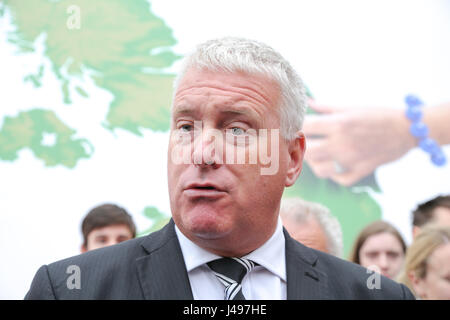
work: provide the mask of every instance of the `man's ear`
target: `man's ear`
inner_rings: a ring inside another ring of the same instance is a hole
[[[293,185],[296,181],[301,172],[305,150],[306,150],[306,143],[304,134],[299,130],[296,135],[296,138],[288,142],[289,161],[286,179],[285,186],[288,187]]]
[[[80,249],[81,253],[84,253],[88,251],[86,246],[85,245],[84,243],[83,245],[81,245]]]
[[[421,228],[417,226],[413,226],[412,235],[413,235],[413,239],[417,236],[421,229],[419,229]]]

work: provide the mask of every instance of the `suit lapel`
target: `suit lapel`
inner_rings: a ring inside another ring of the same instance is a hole
[[[312,249],[306,247],[290,237],[286,230],[283,228],[286,241],[286,252],[287,286],[287,300],[314,299],[328,299],[328,278],[326,274],[318,270],[317,265],[317,256]]]
[[[181,250],[174,228],[172,219],[163,229],[150,235],[143,241],[142,246],[148,254],[136,260],[138,278],[145,298],[151,300],[194,300],[187,272]],[[328,299],[328,276],[317,268],[317,256],[312,249],[306,247],[290,237],[287,231],[283,228],[286,244],[287,293],[287,300],[312,299]]]
[[[136,260],[138,276],[145,299],[154,300],[193,300],[193,297],[187,272],[179,243],[175,233],[173,219],[161,230],[149,236],[143,241],[142,246],[149,254]]]

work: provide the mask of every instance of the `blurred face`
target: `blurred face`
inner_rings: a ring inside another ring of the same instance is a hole
[[[412,280],[415,292],[423,299],[438,300],[450,300],[450,242],[437,248],[430,256],[427,263],[427,270],[425,278],[421,279]]]
[[[450,208],[444,207],[438,207],[434,209],[430,223],[442,226],[450,226]],[[416,237],[419,232],[420,232],[421,228],[417,226],[413,226],[413,237]]]
[[[360,262],[361,265],[367,268],[376,269],[372,267],[375,266],[380,270],[374,270],[381,272],[381,274],[390,278],[395,278],[402,268],[405,256],[400,242],[393,234],[385,232],[369,236],[361,247],[359,252]]]
[[[82,246],[82,252],[90,251],[91,250],[112,245],[128,240],[132,239],[133,236],[132,233],[127,225],[120,224],[118,225],[111,225],[100,228],[93,229],[88,235],[87,240],[87,247]]]
[[[450,208],[444,207],[438,207],[434,210],[433,214],[433,218],[432,222],[442,226],[450,226]]]
[[[300,223],[296,222],[291,219],[284,219],[283,224],[286,229],[292,238],[300,242],[306,246],[328,253],[329,253],[328,245],[326,236],[319,224],[315,219],[310,218],[305,221]]]
[[[273,233],[276,227],[280,200],[284,187],[293,184],[300,173],[304,147],[304,137],[288,142],[279,137],[273,138],[270,129],[280,129],[280,120],[278,114],[279,89],[275,83],[263,77],[236,73],[215,72],[190,69],[182,79],[174,98],[168,159],[168,177],[170,201],[173,219],[182,233],[198,245],[210,251],[223,256],[240,256],[248,253],[262,245]],[[258,152],[258,147],[263,147],[271,153],[273,163],[262,162]],[[276,169],[270,174],[262,174],[262,169],[270,166]],[[242,154],[246,160],[240,163],[233,155]],[[190,162],[175,160],[175,156],[190,160]],[[265,136],[260,133],[260,129],[269,129]],[[257,153],[256,162],[249,161]]]

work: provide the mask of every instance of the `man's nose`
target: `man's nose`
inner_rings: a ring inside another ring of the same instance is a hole
[[[109,246],[114,245],[118,243],[120,243],[114,239],[110,239],[112,240],[108,240],[106,244],[106,246]]]
[[[194,133],[194,143],[192,155],[192,161],[194,165],[204,168],[205,167],[211,167],[216,168],[223,163],[223,136],[221,131],[213,128],[203,128],[203,129]]]

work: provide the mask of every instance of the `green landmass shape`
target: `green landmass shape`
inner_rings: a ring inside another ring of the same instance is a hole
[[[151,233],[160,229],[169,222],[170,218],[156,208],[152,206],[147,206],[149,207],[144,208],[143,213],[144,216],[149,219],[152,223],[150,227],[144,230],[140,231],[137,235],[138,237],[147,235]]]
[[[23,149],[28,148],[32,151],[35,157],[44,161],[45,166],[52,167],[60,165],[70,168],[74,168],[79,160],[90,157],[93,149],[88,140],[74,138],[76,131],[70,128],[59,119],[53,111],[41,109],[33,109],[25,112],[20,112],[17,116],[11,117],[6,116],[0,129],[0,160],[9,161],[15,161],[18,157],[18,152]],[[43,143],[43,139],[46,134],[54,135],[54,145],[47,145]]]
[[[24,77],[24,82],[31,82],[35,88],[38,88],[42,86],[42,79],[44,72],[44,65],[41,65],[39,68],[38,72],[35,74],[30,74]]]
[[[91,75],[96,85],[111,92],[114,96],[103,126],[111,130],[120,128],[141,136],[143,128],[166,132],[169,128],[169,108],[171,103],[173,75],[164,71],[181,57],[172,52],[171,47],[177,43],[171,30],[162,19],[153,14],[148,0],[62,0],[58,1],[36,0],[19,1],[4,0],[5,7],[10,10],[16,30],[8,34],[8,41],[15,44],[20,53],[34,51],[34,41],[41,35],[45,34],[45,56],[51,60],[52,70],[61,82],[64,103],[71,104],[70,82],[72,77],[81,77],[86,70],[92,71]],[[26,78],[38,87],[42,71],[41,67],[37,75],[31,75]],[[79,86],[74,91],[85,97],[89,96],[89,91]]]

